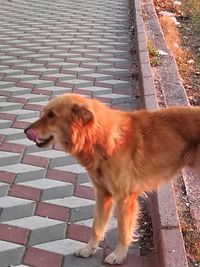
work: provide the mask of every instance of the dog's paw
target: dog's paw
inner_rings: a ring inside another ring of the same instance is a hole
[[[86,258],[92,256],[94,254],[96,249],[95,249],[89,245],[86,245],[86,246],[78,250],[75,254],[77,256]]]
[[[124,260],[125,261],[127,253],[127,249],[120,249],[118,248],[106,257],[105,262],[109,264],[123,264]]]

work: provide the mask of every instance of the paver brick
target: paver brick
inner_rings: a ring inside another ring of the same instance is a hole
[[[18,227],[13,226],[1,223],[0,226],[0,240],[4,240],[5,241],[19,244],[24,245],[26,245],[28,238],[29,231],[27,229],[23,229]]]
[[[102,256],[103,250],[99,248],[95,254],[95,256],[90,258],[86,258],[83,260],[82,258],[76,257],[73,255],[77,250],[85,245],[84,243],[77,241],[69,239],[62,239],[64,240],[60,240],[47,243],[35,246],[35,248],[37,248],[56,253],[65,256],[64,264],[63,266],[77,267],[78,266],[90,266],[97,267],[101,266]]]
[[[18,83],[17,85],[20,86],[29,88],[33,88],[31,89],[35,88],[46,87],[55,85],[54,84],[54,82],[52,81],[36,80],[33,80],[31,81],[23,81]]]
[[[66,80],[68,81],[61,83],[63,82],[57,82],[57,85],[61,85],[65,86],[69,88],[74,88],[72,89],[77,88],[91,86],[94,84],[90,81],[83,80],[79,79],[74,79],[72,80]]]
[[[17,79],[15,80],[20,82],[21,81],[29,81],[34,80],[38,78],[38,76],[34,75],[20,74],[21,75],[16,75],[11,77]]]
[[[35,214],[41,216],[50,218],[55,219],[61,221],[68,222],[70,214],[68,213],[70,213],[68,208],[59,206],[57,205],[50,204],[42,202],[38,203]]]
[[[14,82],[10,82],[0,81],[0,89],[6,89],[6,88],[14,86]]]
[[[94,74],[88,74],[80,75],[80,77],[78,78],[83,79],[90,80],[94,82],[99,81],[107,80],[112,79],[112,75],[109,75],[97,73],[92,73]]]
[[[5,129],[0,129],[0,134],[5,135],[6,137],[6,141],[8,141],[22,138],[23,136],[24,138],[24,134],[22,130],[21,129],[9,128],[3,128]]]
[[[67,156],[53,158],[50,160],[50,164],[49,167],[52,168],[53,168],[65,165],[72,165],[77,163],[75,159],[73,157],[69,156],[65,155]]]
[[[8,120],[1,120],[0,118],[0,129],[5,128],[6,128],[12,125],[12,121]]]
[[[89,95],[93,97],[101,94],[108,94],[112,93],[112,89],[110,88],[101,87],[95,86],[90,86],[92,87],[78,88],[74,89],[74,91],[73,92],[78,94],[82,94]]]
[[[0,182],[0,197],[2,197],[6,196],[9,190],[10,186],[9,184]]]
[[[53,168],[58,170],[65,171],[75,173],[77,174],[86,172],[86,169],[79,164],[73,164],[75,165],[62,166]]]
[[[0,156],[0,166],[3,166],[13,164],[18,163],[21,157],[21,155],[16,153],[1,151]]]
[[[0,108],[0,112],[1,112],[17,109],[19,109],[23,106],[21,104],[17,103],[18,104],[14,103],[2,102]]]
[[[23,72],[24,71],[20,70],[15,69],[17,70],[10,69],[6,69],[1,71],[0,72],[1,73],[5,75],[6,75],[6,77],[18,75],[22,74]],[[0,58],[1,60],[1,56]]]
[[[42,200],[55,199],[59,197],[64,197],[71,196],[73,193],[73,188],[74,190],[73,184],[60,181],[53,180],[49,179],[39,179],[31,181],[28,182],[20,183],[20,185],[31,187],[42,190],[41,199]]]
[[[22,98],[26,98],[24,99],[28,100],[29,103],[35,102],[48,100],[49,97],[45,95],[33,94],[21,94],[20,97]]]
[[[0,102],[5,102],[7,98],[6,96],[0,96]]]
[[[20,263],[23,256],[24,250],[25,252],[25,248],[24,246],[0,240],[0,266],[8,266],[15,265]]]
[[[2,166],[0,167],[0,171],[10,172],[16,174],[15,182],[23,182],[44,177],[45,171],[45,169],[40,167],[30,165],[19,163],[18,164],[14,164],[6,166]]]
[[[6,196],[1,198],[0,209],[1,209],[0,220],[1,222],[6,221],[12,220],[13,219],[25,217],[33,215],[35,207],[35,203],[32,201],[18,198],[9,196]]]
[[[38,216],[32,216],[24,218],[21,219],[11,220],[8,222],[4,222],[5,224],[17,227],[24,228],[30,230],[28,245],[31,246],[42,243],[48,242],[54,240],[61,239],[65,237],[66,228],[66,224],[63,222],[57,220],[46,218],[45,218]]]
[[[22,119],[31,118],[35,118],[39,117],[39,114],[41,114],[37,111],[22,109],[13,109],[15,110],[4,111],[4,113],[16,115],[18,120]]]
[[[19,87],[12,86],[14,87],[8,88],[6,88],[6,91],[11,93],[13,96],[17,95],[26,94],[31,92],[31,89],[27,88]]]
[[[73,196],[70,197],[62,198],[51,200],[43,201],[46,203],[48,203],[62,206],[67,207],[71,209],[71,215],[70,220],[71,222],[78,221],[85,219],[92,218],[93,216],[94,205],[94,201],[80,198]]]

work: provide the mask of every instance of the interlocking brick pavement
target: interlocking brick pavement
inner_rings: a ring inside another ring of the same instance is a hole
[[[44,149],[40,149],[24,137],[23,129],[38,117],[42,108],[52,96],[64,93],[77,93],[90,97],[95,97],[113,107],[128,110],[136,108],[136,82],[131,77],[131,68],[133,56],[130,52],[132,38],[129,17],[129,0],[2,0],[0,12],[0,160],[0,267],[13,265],[20,267],[32,266],[43,267],[85,266],[92,267],[103,267],[105,257],[116,243],[116,218],[112,219],[108,228],[108,235],[102,243],[94,257],[87,259],[78,258],[72,255],[81,246],[88,241],[92,224],[94,204],[94,193],[85,170],[76,161],[57,147]],[[137,242],[130,250],[127,261],[122,266],[142,266],[143,260],[139,255],[139,246]]]

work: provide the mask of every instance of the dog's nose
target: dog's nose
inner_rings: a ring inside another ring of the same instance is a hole
[[[29,127],[24,130],[24,131],[28,139],[34,142],[38,142],[37,141],[38,134],[36,130],[32,129]]]
[[[25,135],[30,127],[28,127],[25,129],[24,130]]]

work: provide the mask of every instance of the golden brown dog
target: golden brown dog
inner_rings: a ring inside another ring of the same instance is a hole
[[[111,214],[112,208],[115,203],[118,213],[118,244],[115,250],[106,258],[106,262],[112,264],[121,264],[126,257],[129,244],[132,239],[132,231],[137,219],[138,209],[137,197],[145,191],[150,191],[173,177],[182,166],[189,166],[200,170],[200,108],[176,107],[150,112],[144,110],[132,112],[126,112],[113,110],[96,100],[87,99],[75,94],[66,94],[57,97],[50,101],[41,114],[41,118],[25,130],[26,135],[40,147],[52,144],[59,143],[65,151],[71,153],[88,171],[95,189],[96,199],[96,206],[91,237],[88,244],[77,252],[78,256],[87,257],[91,256],[104,236],[106,225]]]

